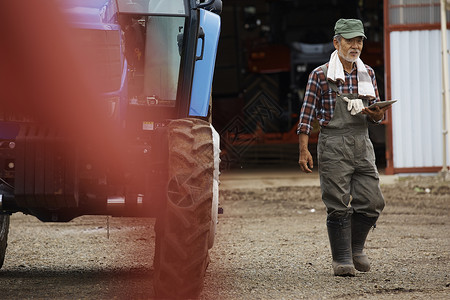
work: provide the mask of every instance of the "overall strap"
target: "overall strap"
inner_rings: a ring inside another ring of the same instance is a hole
[[[338,88],[335,82],[329,81],[327,78],[327,74],[328,68],[326,64],[324,64],[320,66],[320,67],[324,73],[328,84],[333,91],[336,92],[337,95],[340,96],[340,93]]]

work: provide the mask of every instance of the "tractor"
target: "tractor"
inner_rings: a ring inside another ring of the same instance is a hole
[[[2,104],[0,115],[0,267],[4,263],[11,213],[22,213],[34,216],[44,222],[68,222],[82,215],[102,215],[116,217],[155,217],[154,287],[157,298],[196,298],[201,293],[204,277],[209,260],[209,252],[213,245],[219,210],[219,135],[211,124],[211,90],[221,22],[222,0],[57,0],[58,7],[69,29],[70,42],[91,54],[88,71],[90,78],[94,78],[99,102],[116,135],[121,137],[116,150],[122,159],[113,163],[93,154],[102,152],[97,143],[75,141],[60,128],[49,125],[31,114],[25,115]]]

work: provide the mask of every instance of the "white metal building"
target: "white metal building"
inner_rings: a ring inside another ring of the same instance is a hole
[[[387,116],[387,132],[386,149],[387,165],[386,174],[425,172],[437,172],[443,170],[443,165],[449,166],[450,150],[443,138],[443,130],[446,126],[443,111],[442,57],[440,21],[440,0],[384,0],[386,77],[386,99],[398,99]],[[447,37],[450,32],[447,29]],[[447,49],[450,47],[448,42]]]

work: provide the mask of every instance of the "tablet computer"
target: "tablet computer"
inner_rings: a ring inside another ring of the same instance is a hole
[[[370,109],[374,109],[377,106],[381,108],[382,108],[389,105],[394,103],[398,101],[396,100],[390,100],[386,101],[381,101],[373,104],[367,107]]]

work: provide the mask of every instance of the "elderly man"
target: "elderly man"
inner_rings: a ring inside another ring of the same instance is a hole
[[[364,64],[359,57],[362,50],[365,36],[362,21],[354,19],[339,19],[335,25],[335,35],[333,41],[336,50],[332,54],[329,62],[313,70],[309,77],[297,132],[299,136],[300,151],[299,162],[302,171],[308,173],[312,172],[313,160],[308,148],[309,135],[312,128],[311,123],[316,117],[321,127],[317,148],[317,152],[322,198],[327,210],[327,226],[333,261],[333,271],[336,276],[355,276],[356,270],[366,272],[370,270],[370,263],[363,249],[369,230],[374,226],[385,204],[379,185],[379,175],[376,167],[373,147],[368,135],[368,122],[380,123],[386,110],[391,107],[368,109],[367,106],[380,101],[374,72],[372,68]]]

